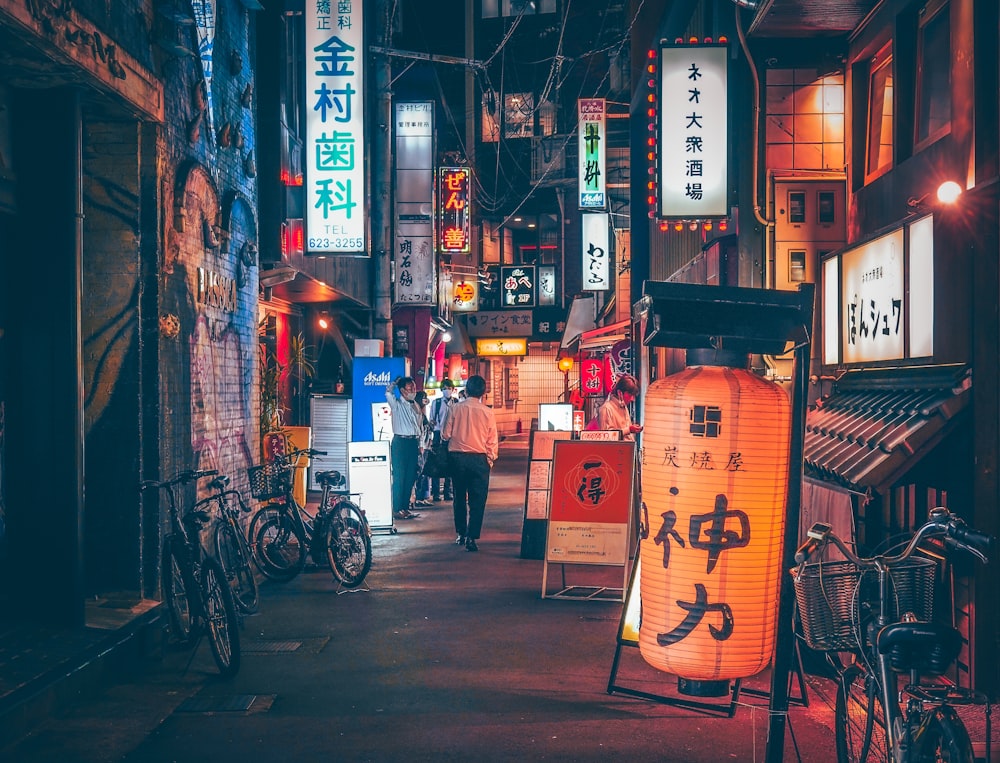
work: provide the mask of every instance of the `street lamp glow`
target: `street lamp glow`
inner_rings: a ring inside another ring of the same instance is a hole
[[[937,190],[937,197],[940,202],[946,204],[952,204],[961,196],[963,189],[957,182],[949,180],[941,184]]]

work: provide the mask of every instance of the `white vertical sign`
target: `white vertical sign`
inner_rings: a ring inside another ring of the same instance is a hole
[[[680,44],[660,46],[661,86],[659,109],[659,217],[697,219],[727,216],[728,209],[728,48],[725,44]]]
[[[306,52],[305,93],[306,115],[305,178],[306,200],[305,220],[307,253],[365,253],[367,193],[365,179],[364,71],[363,0],[348,0],[332,3],[322,0],[305,0],[305,34]]]
[[[394,304],[435,305],[434,277],[435,270],[433,197],[434,185],[434,102],[396,102],[394,115],[395,149],[394,220],[395,224],[394,279]]]
[[[556,280],[556,273],[554,265],[543,265],[537,267],[537,293],[539,306],[552,306],[556,304],[557,285]]]
[[[606,182],[605,178],[607,153],[606,140],[606,101],[601,98],[578,99],[578,166],[579,208],[584,209],[604,209],[606,205]]]
[[[608,213],[585,213],[581,215],[582,221],[582,260],[583,290],[601,291],[610,289],[609,218]]]

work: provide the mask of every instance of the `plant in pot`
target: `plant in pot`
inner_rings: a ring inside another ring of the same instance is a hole
[[[269,435],[284,435],[284,429],[289,408],[285,403],[291,399],[301,398],[306,384],[315,374],[315,366],[311,356],[312,348],[306,344],[304,336],[300,333],[289,339],[287,362],[282,363],[262,348],[260,355],[260,429],[262,445],[270,439]]]

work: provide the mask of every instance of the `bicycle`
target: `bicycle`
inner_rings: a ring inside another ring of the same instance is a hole
[[[163,489],[167,494],[171,530],[164,539],[162,558],[162,583],[170,630],[177,641],[186,646],[193,645],[192,660],[202,636],[208,635],[213,658],[221,675],[229,679],[237,675],[241,660],[238,614],[226,573],[217,559],[205,553],[200,536],[202,527],[211,522],[211,515],[204,507],[194,508],[182,515],[176,501],[175,490],[176,486],[218,474],[216,470],[187,470],[166,481],[148,480],[141,482],[140,489]]]
[[[192,510],[204,510],[216,517],[214,538],[215,554],[226,574],[237,609],[243,614],[255,614],[259,608],[259,586],[251,563],[252,553],[239,521],[240,514],[250,512],[239,491],[229,488],[229,476],[217,475],[210,484],[213,494],[196,503]]]
[[[364,512],[349,499],[351,492],[334,489],[345,482],[342,474],[334,470],[321,472],[315,475],[323,490],[318,512],[312,517],[298,504],[293,495],[291,475],[293,460],[303,456],[326,455],[313,449],[295,450],[280,462],[262,467],[251,467],[251,484],[255,495],[280,499],[258,511],[251,522],[252,546],[259,568],[270,578],[284,582],[290,580],[303,570],[309,555],[319,567],[325,562],[338,582],[345,588],[357,588],[362,584],[371,567],[371,530]]]
[[[916,553],[923,541],[940,539],[936,551],[962,549],[985,563],[993,538],[971,528],[944,507],[931,509],[928,520],[914,532],[901,552],[858,557],[826,523],[815,523],[795,555],[794,586],[803,638],[811,648],[824,651],[838,681],[835,711],[835,736],[838,762],[883,761],[894,763],[923,763],[933,761],[974,763],[970,737],[954,706],[966,704],[986,705],[988,745],[990,708],[985,696],[956,686],[943,677],[959,656],[963,640],[957,628],[932,622],[936,560]],[[845,560],[807,562],[816,551],[831,544],[839,550]],[[901,674],[907,678],[901,691],[899,685]]]

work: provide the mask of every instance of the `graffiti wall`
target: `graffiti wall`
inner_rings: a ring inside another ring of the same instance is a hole
[[[163,370],[174,377],[174,385],[187,393],[179,398],[170,394],[174,409],[171,423],[175,455],[191,457],[190,468],[214,469],[229,476],[237,487],[246,487],[246,470],[253,462],[256,417],[251,412],[256,379],[257,296],[255,226],[251,207],[237,195],[221,203],[211,178],[201,166],[190,166],[178,179],[181,226],[175,226],[161,321],[170,328],[164,343],[173,343],[161,359],[171,364]],[[186,400],[186,411],[178,411],[176,407]]]

